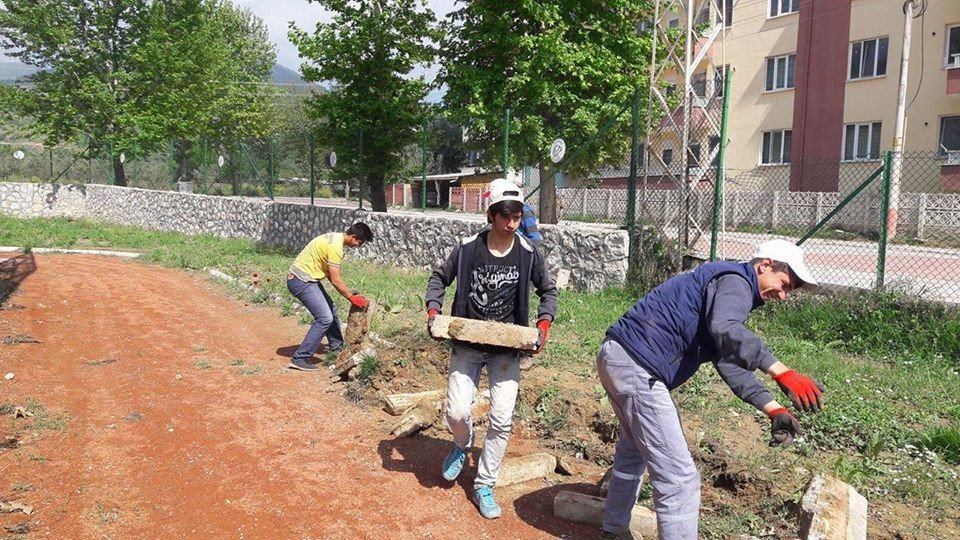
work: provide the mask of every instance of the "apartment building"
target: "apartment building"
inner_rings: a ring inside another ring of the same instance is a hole
[[[699,99],[717,98],[722,89],[722,65],[732,70],[725,163],[728,177],[750,170],[751,189],[805,191],[848,191],[858,176],[843,173],[844,168],[880,161],[883,152],[892,149],[904,26],[903,0],[723,0],[727,8],[724,37],[716,41],[692,76],[694,91]],[[921,189],[932,192],[956,191],[960,161],[960,0],[928,0],[925,9],[911,22],[912,42],[908,74],[905,152],[934,152],[942,159],[940,179],[933,175]],[[675,130],[665,129],[649,140],[649,161],[675,161],[679,141]],[[685,13],[675,5],[660,24],[685,27]],[[690,137],[696,151],[708,156],[718,139],[700,140]],[[694,3],[701,21],[701,7],[716,11],[711,1]],[[675,73],[663,77],[670,84],[684,84]],[[697,106],[691,112],[691,122],[696,122]]]

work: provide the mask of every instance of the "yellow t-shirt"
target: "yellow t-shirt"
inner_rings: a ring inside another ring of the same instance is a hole
[[[298,254],[289,272],[302,279],[308,276],[312,279],[306,281],[319,281],[329,276],[329,267],[339,267],[344,257],[344,233],[337,233],[331,232],[316,237]]]

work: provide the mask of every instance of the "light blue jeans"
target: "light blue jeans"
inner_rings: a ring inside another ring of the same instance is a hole
[[[597,358],[599,377],[620,424],[620,434],[616,449],[611,480],[604,510],[603,530],[618,534],[628,530],[632,510],[637,501],[644,471],[648,472],[653,490],[653,498],[660,540],[697,540],[700,499],[700,478],[684,437],[678,412],[667,388],[634,361],[616,341],[607,339],[601,345]]]
[[[490,391],[490,409],[488,417],[488,427],[478,466],[475,487],[483,486],[494,487],[497,479],[512,429],[512,418],[518,393],[520,376],[519,360],[517,350],[501,353],[487,353],[459,343],[453,343],[448,381],[447,402],[447,420],[457,446],[466,451],[472,446],[474,434],[470,411],[476,395],[482,369],[486,365]]]
[[[324,336],[328,339],[329,350],[333,351],[342,347],[344,343],[344,339],[337,314],[337,307],[320,282],[305,282],[296,277],[292,277],[287,280],[288,290],[304,305],[314,318],[314,320],[302,342],[291,358],[294,361],[304,362],[312,357],[320,345]]]

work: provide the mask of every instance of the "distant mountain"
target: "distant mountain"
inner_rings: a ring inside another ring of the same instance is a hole
[[[9,61],[5,62],[0,62],[0,84],[13,84],[20,80],[24,77],[40,70],[36,67],[30,66],[14,61]],[[310,85],[296,71],[276,63],[272,71],[271,82],[282,84],[299,84]]]
[[[24,77],[40,70],[35,67],[26,65],[15,61],[8,61],[6,62],[0,62],[0,84],[12,84],[20,80]]]
[[[298,72],[279,64],[275,64],[272,71],[272,82],[283,84],[310,84],[302,78]]]

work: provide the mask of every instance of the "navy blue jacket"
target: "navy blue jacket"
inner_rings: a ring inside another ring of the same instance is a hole
[[[672,390],[687,381],[703,363],[713,362],[720,375],[738,397],[760,409],[773,399],[753,373],[757,368],[765,370],[777,360],[759,338],[743,326],[750,312],[764,303],[759,292],[756,272],[750,263],[718,261],[702,265],[694,270],[671,278],[643,297],[607,330],[607,336],[618,342],[636,362]]]

